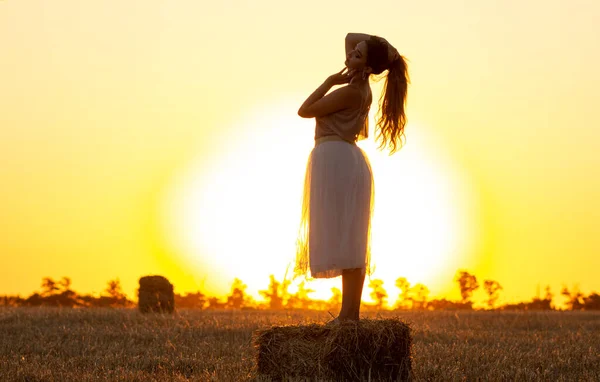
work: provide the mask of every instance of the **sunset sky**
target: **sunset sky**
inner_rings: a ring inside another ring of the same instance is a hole
[[[411,82],[408,92],[406,146],[392,157],[375,149],[373,126],[383,80],[372,83],[371,138],[359,143],[371,159],[375,180],[373,262],[390,295],[398,294],[393,281],[400,276],[428,285],[432,297],[459,298],[453,278],[459,268],[475,274],[479,280],[495,279],[504,287],[499,302],[526,301],[549,284],[556,295],[563,285],[600,293],[600,97],[600,1],[405,1],[353,2],[211,1],[39,1],[1,0],[0,9],[0,294],[29,294],[40,289],[42,277],[71,277],[76,292],[102,292],[108,280],[119,277],[128,296],[134,297],[139,276],[161,273],[174,283],[176,293],[199,290],[212,295],[226,295],[235,276],[243,280],[254,297],[269,284],[269,273],[281,280],[293,255],[306,162],[314,141],[314,120],[297,116],[298,107],[330,75],[344,68],[344,38],[349,31],[385,36],[408,60]],[[311,282],[315,298],[329,298],[332,285],[341,288],[341,278]],[[370,300],[366,280],[363,299]]]

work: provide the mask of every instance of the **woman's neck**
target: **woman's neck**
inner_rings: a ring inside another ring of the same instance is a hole
[[[364,84],[369,82],[368,76],[366,79],[363,79],[361,75],[359,74],[353,77],[349,83],[349,84],[356,85],[364,85]]]

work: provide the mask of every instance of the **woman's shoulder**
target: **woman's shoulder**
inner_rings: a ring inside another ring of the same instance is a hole
[[[363,92],[366,90],[370,90],[370,85],[368,84],[362,84],[348,83],[346,86],[349,88],[354,89],[362,93]]]
[[[361,99],[359,103],[362,107],[365,99],[368,100],[371,98],[371,90],[369,85],[367,84],[348,84],[347,86],[349,90],[350,90],[354,93],[355,93],[357,99]]]
[[[346,86],[356,92],[356,94],[360,94],[361,99],[362,98],[370,98],[371,96],[371,89],[369,83],[365,84],[349,84]]]

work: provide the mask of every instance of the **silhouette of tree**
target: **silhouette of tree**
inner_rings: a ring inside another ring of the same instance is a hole
[[[25,300],[19,296],[10,296],[4,295],[0,300],[0,306],[6,306],[15,307],[23,305],[23,304]]]
[[[549,284],[545,289],[545,295],[543,299],[539,297],[539,292],[531,301],[527,302],[521,302],[513,304],[506,304],[497,308],[500,310],[515,310],[536,311],[540,311],[553,310],[552,301],[553,296]]]
[[[524,310],[552,310],[553,308],[551,305],[551,300],[538,298],[539,297],[534,297],[531,302],[525,303],[524,306],[525,304]]]
[[[434,299],[427,302],[427,308],[431,310],[468,310],[472,309],[471,303],[465,303],[454,301],[448,300],[443,298],[441,299]]]
[[[395,280],[395,285],[401,292],[398,297],[395,307],[398,309],[408,309],[412,308],[412,303],[413,303],[411,294],[412,294],[411,286],[405,277],[401,277]]]
[[[247,287],[239,278],[235,278],[232,284],[231,294],[228,298],[226,305],[231,308],[239,309],[243,307],[246,301],[245,291]]]
[[[287,268],[283,280],[280,286],[281,288],[281,297],[283,302],[287,302],[289,300],[290,296],[288,289],[291,284],[291,280],[287,278],[289,267]]]
[[[527,308],[529,310],[553,310],[554,308],[552,305],[553,294],[552,293],[549,284],[545,288],[545,295],[543,299],[538,298],[534,298]]]
[[[533,297],[532,301],[526,302],[521,302],[513,304],[506,304],[497,308],[500,310],[507,310],[528,311],[538,311],[553,310],[549,300],[543,299],[537,297]]]
[[[61,280],[58,283],[58,284],[62,289],[64,291],[69,291],[72,289],[70,289],[72,282],[70,278],[69,277],[65,277],[63,276]]]
[[[41,285],[41,292],[37,292],[26,298],[15,296],[0,296],[0,306],[60,306],[64,307],[83,306],[135,306],[134,302],[127,299],[118,278],[108,281],[107,286],[99,298],[92,295],[79,295],[71,289],[72,285],[71,278],[63,276],[58,282],[50,277],[43,277]],[[454,277],[460,289],[461,301],[450,301],[446,299],[438,299],[428,300],[429,292],[428,288],[422,284],[411,285],[405,277],[399,277],[394,284],[401,291],[395,307],[401,309],[451,310],[464,309],[473,309],[471,299],[474,291],[480,286],[475,276],[464,270],[459,270]],[[331,288],[332,294],[329,300],[313,300],[308,296],[315,290],[307,288],[304,281],[300,284],[296,293],[291,297],[287,289],[292,282],[286,278],[287,270],[283,282],[278,282],[272,274],[268,288],[259,292],[267,301],[267,305],[273,309],[280,309],[284,307],[306,309],[340,309],[342,300],[342,292],[336,287]],[[246,286],[237,278],[233,280],[231,293],[226,302],[221,302],[218,297],[207,297],[199,291],[182,295],[175,294],[175,302],[178,307],[219,309],[228,308],[250,309],[255,307],[252,297],[245,294]],[[539,293],[530,301],[496,307],[499,292],[504,288],[495,280],[485,280],[482,286],[488,297],[486,303],[489,308],[503,310],[552,310],[553,294],[548,284],[545,289],[545,295],[542,299]],[[573,310],[600,310],[600,294],[594,292],[586,297],[576,285],[572,290],[563,285],[561,293],[567,300],[567,308]],[[370,295],[376,304],[367,304],[367,308],[384,309],[388,295],[381,280],[375,278],[367,286],[372,289]]]
[[[332,296],[328,301],[329,309],[336,311],[340,310],[341,309],[342,299],[342,293],[340,289],[335,287],[330,288],[332,292]]]
[[[429,290],[424,284],[418,283],[411,289],[412,308],[415,309],[422,310],[427,308],[427,303],[429,292]]]
[[[464,304],[472,306],[471,298],[473,293],[479,286],[475,275],[472,275],[466,271],[458,271],[455,278],[459,285],[462,300],[460,301]]]
[[[589,296],[584,298],[584,310],[600,310],[600,296],[599,294],[594,292],[589,295]]]
[[[209,310],[210,309],[222,309],[226,307],[227,306],[227,302],[220,302],[218,297],[213,297],[215,296],[211,297],[208,297],[207,301]]]
[[[107,286],[104,292],[106,295],[95,298],[91,296],[82,296],[82,299],[86,301],[92,305],[98,306],[111,307],[122,307],[131,305],[135,305],[134,302],[129,300],[123,290],[120,281],[117,277],[116,279],[107,281]]]
[[[545,288],[545,296],[544,300],[551,302],[554,296],[549,285],[548,284]]]
[[[503,289],[503,288],[497,281],[491,280],[485,280],[484,283],[484,288],[486,292],[488,295],[487,306],[488,304],[489,309],[493,309],[496,302],[499,296],[498,295],[499,291]]]
[[[313,302],[308,295],[316,291],[312,289],[307,289],[303,280],[298,286],[297,292],[288,299],[286,306],[292,308],[309,309]]]
[[[204,294],[199,291],[192,293],[186,293],[185,295],[181,295],[176,293],[174,294],[175,302],[175,306],[179,308],[196,308],[203,309],[207,301]],[[218,302],[218,299],[215,298],[215,302]]]
[[[65,307],[82,306],[87,305],[86,301],[82,300],[77,294],[77,293],[70,289],[71,283],[71,279],[67,277],[63,277],[58,283],[49,277],[42,278],[42,294],[35,293],[22,302],[24,305],[33,306],[47,305],[48,306],[61,306]]]
[[[123,291],[122,288],[120,281],[117,277],[116,279],[107,281],[107,288],[105,289],[105,293],[110,297],[116,300],[125,300],[127,297]]]
[[[567,287],[563,285],[563,290],[562,288],[561,294],[567,298],[567,305],[568,309],[573,310],[582,310],[584,306],[584,295],[579,289],[577,285],[574,286],[572,292],[569,291]]]
[[[267,300],[269,308],[274,309],[282,309],[284,306],[284,300],[289,298],[288,288],[290,284],[290,281],[285,279],[282,283],[278,282],[271,273],[268,289],[259,291],[259,294],[263,296]]]
[[[49,277],[46,277],[42,279],[42,291],[41,296],[51,296],[57,293],[60,289],[60,288],[56,281]]]
[[[370,296],[375,302],[375,309],[381,309],[386,302],[388,295],[386,291],[383,287],[384,282],[380,279],[372,279],[369,284],[368,287],[372,289]]]

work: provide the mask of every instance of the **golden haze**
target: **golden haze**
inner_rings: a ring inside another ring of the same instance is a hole
[[[452,278],[457,268],[467,268],[479,277],[499,280],[504,287],[500,302],[528,299],[540,284],[554,288],[579,283],[583,292],[600,289],[596,271],[600,266],[600,207],[599,121],[594,102],[600,81],[596,22],[600,5],[588,2],[477,3],[466,10],[441,1],[436,7],[384,1],[375,17],[359,17],[349,4],[322,3],[316,15],[306,3],[296,9],[278,2],[201,5],[189,2],[166,3],[157,1],[85,3],[71,0],[58,3],[5,1],[0,4],[0,106],[1,203],[0,238],[0,292],[29,294],[44,276],[70,276],[77,291],[101,291],[108,279],[120,276],[127,293],[133,296],[139,276],[155,272],[171,278],[179,292],[198,289],[225,294],[234,276],[244,280],[253,294],[267,286],[269,273],[282,277],[290,251],[305,161],[311,146],[313,123],[295,116],[296,109],[324,78],[344,66],[343,38],[347,32],[377,33],[395,44],[410,61],[412,84],[409,90],[407,147],[390,159],[376,153],[370,141],[363,144],[373,160],[377,183],[376,262],[389,290],[394,277],[407,276],[412,283],[424,281],[436,295],[458,296]],[[317,291],[328,294],[329,284],[324,282]],[[374,84],[375,107],[381,84]]]

